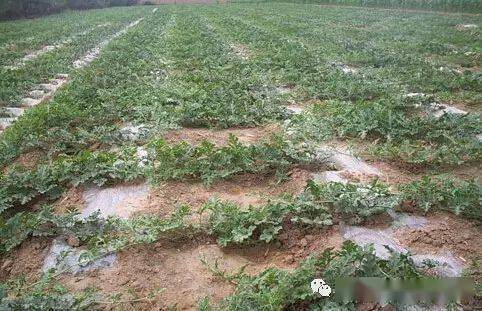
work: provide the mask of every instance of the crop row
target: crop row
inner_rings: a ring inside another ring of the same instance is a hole
[[[85,32],[91,31],[94,27],[107,24],[121,22],[138,15],[142,14],[147,10],[139,8],[140,9],[125,10],[121,9],[83,12],[78,11],[66,12],[61,14],[49,16],[41,19],[34,19],[4,22],[0,23],[0,56],[0,66],[9,65],[13,61],[18,59],[33,51],[40,50],[45,46],[52,46],[74,37]]]
[[[100,57],[83,72],[76,74],[69,86],[59,92],[49,106],[40,106],[26,114],[5,134],[0,157],[3,163],[14,157],[27,147],[46,148],[46,153],[76,152],[98,141],[109,141],[119,130],[118,124],[131,122],[143,124],[150,128],[154,134],[167,128],[183,125],[193,126],[222,127],[259,124],[269,120],[279,119],[286,115],[286,111],[279,107],[279,100],[273,86],[255,68],[246,66],[242,61],[227,53],[228,45],[209,29],[202,18],[191,12],[178,12],[182,18],[177,18],[176,10],[158,13],[146,19],[134,29],[105,48]],[[60,126],[62,131],[51,131]]]
[[[38,57],[34,57],[28,60],[23,60],[19,58],[11,60],[7,67],[0,67],[0,103],[4,106],[8,105],[11,106],[19,105],[22,97],[27,97],[29,92],[39,84],[47,82],[59,73],[68,74],[74,70],[72,63],[98,44],[106,38],[125,26],[134,19],[138,14],[131,14],[119,15],[116,19],[112,19],[107,23],[98,23],[102,20],[102,16],[96,16],[87,21],[92,25],[89,31],[80,31],[68,38],[68,41],[54,42],[51,49],[39,54]],[[97,23],[91,24],[97,19]]]
[[[19,153],[18,146],[45,146],[48,153],[75,152],[99,140],[107,141],[117,130],[113,124],[120,120],[142,123],[159,130],[177,126],[213,126],[222,127],[252,125],[286,117],[286,113],[280,106],[281,97],[275,86],[289,85],[302,98],[336,99],[372,101],[381,98],[396,102],[400,102],[400,96],[414,90],[438,94],[442,98],[458,93],[477,101],[481,80],[475,72],[467,72],[462,75],[441,73],[422,59],[423,54],[431,53],[423,43],[432,32],[424,32],[417,36],[417,44],[396,45],[406,51],[405,57],[389,46],[394,42],[375,27],[372,31],[374,39],[368,43],[362,43],[362,33],[350,27],[340,26],[331,27],[329,32],[320,31],[330,25],[328,21],[335,19],[341,24],[348,21],[337,10],[318,17],[313,12],[303,21],[300,10],[288,5],[285,14],[290,17],[288,23],[271,5],[262,8],[271,14],[256,14],[251,7],[241,12],[234,7],[221,8],[217,7],[201,8],[195,13],[187,9],[169,7],[151,18],[127,35],[112,44],[123,48],[115,51],[108,48],[93,65],[54,100],[50,107],[79,107],[78,115],[61,111],[55,113],[50,109],[50,129],[60,124],[56,119],[63,121],[88,117],[89,121],[60,132],[46,131],[46,122],[20,123],[6,138],[6,146],[0,157],[3,162]],[[233,54],[231,44],[244,44],[251,55],[243,59]],[[402,27],[390,27],[393,36],[408,37],[411,33]],[[468,33],[459,39],[469,50],[475,34]],[[94,124],[101,116],[98,107],[109,111],[109,120],[104,119],[101,126]],[[354,13],[350,18],[360,20],[370,25],[376,22],[372,17],[364,19]],[[444,38],[446,45],[451,44],[457,30],[453,29]],[[165,29],[161,28],[164,20],[170,20]],[[95,138],[84,136],[95,131]],[[142,63],[133,60],[143,55]],[[417,45],[419,52],[409,54]],[[394,21],[386,15],[387,23]],[[152,32],[153,27],[158,30],[157,35]],[[353,73],[347,66],[354,66]],[[36,118],[32,115],[24,119]]]
[[[284,136],[284,141],[320,143],[334,137],[357,137],[378,140],[381,144],[377,154],[415,163],[459,163],[469,160],[477,160],[480,154],[480,143],[474,138],[480,131],[480,118],[476,116],[429,118],[419,117],[416,107],[427,105],[430,98],[414,103],[390,93],[381,85],[367,79],[366,75],[348,74],[335,65],[328,63],[325,57],[340,51],[328,49],[324,56],[319,32],[307,31],[302,33],[313,42],[309,47],[292,35],[300,29],[292,26],[282,30],[282,21],[274,13],[270,19],[256,15],[252,12],[220,15],[219,8],[204,8],[197,13],[184,8],[170,8],[149,16],[139,25],[107,46],[99,58],[84,71],[77,73],[68,87],[60,91],[49,105],[42,105],[30,111],[2,136],[1,163],[6,164],[21,153],[30,150],[42,149],[48,155],[75,154],[97,143],[104,143],[104,147],[129,144],[121,134],[121,126],[129,123],[144,124],[157,137],[164,129],[179,126],[212,126],[225,127],[256,124],[287,117],[286,111],[280,106],[282,97],[274,86],[288,84],[308,93],[307,98],[343,98],[350,101],[325,103],[303,113],[292,121],[287,130],[296,133]],[[232,43],[245,44],[252,52],[249,57],[241,58],[232,51]],[[215,167],[212,173],[203,173],[208,179],[217,174]],[[261,161],[270,161],[270,154],[265,154]],[[82,179],[72,172],[71,180]]]
[[[293,0],[289,2],[298,3],[311,4],[315,3],[319,4],[342,5],[369,7],[394,8],[431,10],[438,10],[458,12],[482,13],[482,4],[477,0]],[[286,1],[271,0],[267,2],[284,2]],[[246,2],[242,0],[238,2]]]
[[[464,66],[476,66],[481,55],[476,44],[480,31],[461,31],[456,28],[457,24],[467,22],[477,23],[477,19],[469,20],[456,17],[448,17],[441,21],[434,16],[411,14],[407,16],[394,17],[387,13],[374,12],[370,13],[356,11],[347,13],[346,10],[318,10],[314,8],[312,13],[289,5],[280,13],[279,6],[265,5],[262,14],[256,7],[239,10],[235,6],[221,12],[215,8],[210,9],[219,26],[217,29],[229,38],[247,45],[255,51],[253,61],[264,70],[282,71],[284,82],[299,86],[312,97],[334,99],[368,99],[412,92],[422,92],[445,96],[449,93],[453,96],[460,92],[477,102],[481,82],[478,73],[468,71],[463,74],[441,70],[440,67],[457,65],[452,63],[436,62],[432,63],[432,58],[457,56],[457,60]],[[351,66],[357,74],[342,74],[341,65]],[[415,26],[422,23],[433,26],[422,29]]]
[[[17,217],[21,207],[37,201],[40,197],[47,201],[57,199],[66,189],[86,183],[102,185],[118,181],[130,181],[142,177],[158,182],[169,180],[202,180],[207,184],[242,173],[276,173],[280,179],[286,178],[287,171],[296,164],[318,161],[308,150],[295,150],[288,144],[279,140],[249,146],[243,145],[232,136],[229,145],[222,147],[217,147],[206,141],[195,147],[182,143],[168,146],[163,139],[151,142],[147,159],[139,159],[134,148],[128,148],[116,154],[112,152],[84,152],[72,157],[63,157],[53,162],[40,165],[35,169],[27,170],[15,167],[7,172],[0,180],[0,211],[3,215],[4,221],[8,222],[9,215]],[[279,204],[269,204],[264,208],[241,212],[237,206],[215,203],[207,209],[218,215],[211,222],[228,221],[220,226],[225,230],[239,231],[238,227],[251,228],[251,232],[242,239],[232,237],[223,239],[240,242],[249,237],[257,227],[266,225],[270,226],[268,231],[276,233],[275,226],[279,231],[282,220],[289,214],[298,213],[299,222],[318,225],[332,224],[328,206],[322,205],[332,198],[343,197],[343,201],[339,203],[340,212],[351,213],[363,219],[375,213],[390,209],[399,203],[397,196],[389,194],[386,188],[376,185],[367,189],[374,192],[373,198],[360,198],[371,192],[358,191],[356,187],[345,187],[320,190],[312,183],[305,195],[298,199]],[[446,183],[443,187],[439,182],[423,181],[405,188],[408,199],[415,200],[426,212],[432,207],[441,207],[472,218],[480,218],[480,203],[478,199],[480,187],[477,182]],[[260,216],[266,220],[252,218],[251,214]],[[4,236],[1,239],[6,241],[12,237]],[[450,192],[457,188],[465,190]],[[278,223],[272,223],[278,218]],[[247,223],[239,224],[238,221]]]
[[[342,219],[352,223],[392,209],[403,200],[409,200],[423,208],[434,206],[452,209],[457,205],[465,216],[481,218],[478,202],[482,189],[480,183],[427,178],[402,187],[400,194],[390,193],[389,188],[378,182],[368,185],[332,183],[318,185],[309,180],[304,192],[297,197],[285,196],[274,200],[260,208],[251,207],[247,210],[242,210],[233,203],[214,200],[207,202],[201,212],[209,211],[209,219],[206,225],[199,226],[188,222],[187,217],[191,212],[187,206],[182,206],[167,219],[154,215],[145,215],[126,220],[113,217],[104,219],[95,214],[85,219],[78,218],[75,213],[56,215],[48,206],[35,213],[18,213],[2,226],[0,232],[2,251],[7,251],[21,243],[30,236],[55,236],[61,234],[74,236],[86,247],[83,251],[82,260],[84,264],[116,251],[121,251],[134,245],[154,243],[159,240],[213,234],[221,246],[246,243],[251,244],[261,241],[270,242],[276,238],[280,231],[285,230],[288,222],[303,228],[324,227]],[[416,266],[409,254],[402,254],[392,251],[387,259],[378,258],[371,247],[362,248],[346,241],[341,251],[334,253],[329,249],[319,256],[312,256],[300,264],[299,268],[292,272],[271,268],[256,276],[249,276],[241,271],[233,275],[228,275],[215,264],[211,269],[214,273],[237,285],[235,293],[223,302],[222,309],[235,310],[238,305],[254,305],[267,308],[274,303],[274,310],[289,305],[327,303],[310,295],[307,286],[315,276],[321,276],[332,285],[337,277],[398,277],[406,279],[418,279],[425,274],[419,269],[435,267],[440,263],[426,261]],[[60,304],[58,294],[67,294],[49,291],[59,276],[73,267],[68,267],[58,271],[50,271],[34,284],[26,284],[21,281],[5,284],[2,289],[10,294],[8,299],[3,299],[2,303],[16,305],[29,303],[29,299],[36,299],[43,304]],[[210,303],[206,300],[201,303],[201,310],[210,310]],[[346,308],[353,309],[353,301],[345,300]],[[95,304],[96,298],[89,296],[89,303]]]
[[[142,14],[143,21],[108,44],[96,60],[82,70],[72,72],[70,83],[56,94],[52,101],[29,110],[0,137],[0,227],[1,253],[9,252],[31,236],[75,235],[91,259],[138,244],[151,243],[171,235],[201,234],[214,236],[222,246],[274,241],[282,231],[294,225],[307,228],[329,226],[340,221],[358,223],[375,214],[383,213],[408,200],[424,212],[441,209],[469,218],[480,219],[480,181],[428,177],[402,186],[395,192],[377,181],[370,185],[332,183],[319,185],[309,181],[301,195],[273,198],[264,205],[243,209],[229,201],[209,200],[202,209],[209,216],[202,229],[184,221],[191,213],[185,205],[167,220],[151,214],[129,219],[101,219],[98,214],[82,220],[72,213],[57,215],[48,207],[27,211],[35,203],[55,201],[69,188],[88,183],[103,185],[142,179],[155,183],[171,180],[200,180],[208,184],[244,173],[273,174],[282,181],[293,166],[319,161],[315,151],[330,138],[359,139],[374,143],[373,155],[418,164],[454,164],[480,160],[480,116],[475,114],[435,118],[429,114],[433,101],[467,99],[473,105],[480,96],[480,74],[472,69],[462,73],[440,71],[438,66],[452,66],[455,58],[469,67],[477,63],[481,53],[473,40],[479,36],[478,30],[462,32],[455,26],[466,21],[463,17],[438,18],[413,14],[400,16],[333,9],[306,11],[291,5],[262,4],[256,7],[234,5],[201,7],[165,6],[156,12],[134,9],[111,25],[110,32]],[[330,308],[309,295],[308,280],[320,275],[329,279],[341,276],[421,276],[407,256],[394,254],[388,261],[376,258],[372,251],[347,244],[340,253],[327,252],[321,259],[310,259],[292,273],[271,269],[253,277],[242,274],[229,278],[238,284],[235,294],[224,301],[225,309],[299,309],[301,304]],[[253,126],[286,119],[279,136],[253,145],[243,145],[233,136],[223,148],[205,141],[195,147],[186,143],[168,144],[161,138],[166,130],[178,127],[220,127]],[[70,67],[72,62],[66,52],[82,54],[109,33],[105,30],[96,30],[87,35],[83,46],[61,48],[30,63],[49,75]],[[43,291],[52,288],[52,275],[48,273],[35,284],[36,294],[18,287],[20,300],[4,302],[20,308],[25,303],[67,305],[75,300]],[[43,155],[32,167],[24,168],[11,163],[19,154],[39,152]],[[290,115],[282,104],[286,101],[311,101],[298,116]],[[141,128],[144,136],[132,139],[124,133]],[[405,96],[414,90],[435,95]],[[414,22],[423,22],[430,26],[420,30]],[[206,299],[200,308],[207,310],[211,307]],[[46,68],[64,58],[54,70]],[[17,283],[13,282],[8,289],[11,295]],[[437,59],[435,64],[426,59],[432,56]],[[13,87],[7,98],[15,98]],[[477,24],[477,18],[467,18]]]
[[[84,70],[77,71],[71,77],[71,82],[64,88],[58,91],[52,101],[47,105],[40,105],[26,112],[2,137],[4,146],[1,157],[3,161],[18,155],[22,149],[29,145],[36,149],[41,148],[46,148],[47,153],[65,152],[69,153],[76,152],[97,141],[110,140],[118,141],[111,134],[114,128],[113,123],[119,121],[121,113],[130,114],[134,108],[126,109],[132,102],[140,104],[149,104],[149,99],[155,99],[155,80],[150,71],[158,67],[162,54],[162,50],[156,48],[162,44],[160,37],[168,18],[161,14],[156,20],[146,19],[127,33],[111,42],[102,51],[101,55]],[[133,96],[144,96],[142,100]],[[125,97],[126,92],[130,92],[129,96]],[[69,61],[69,67],[73,64]]]
[[[460,91],[476,101],[480,94],[479,90],[482,82],[478,73],[452,74],[440,71],[424,59],[420,54],[432,52],[427,48],[419,48],[420,52],[407,53],[415,47],[411,44],[400,48],[408,50],[404,55],[400,54],[387,45],[386,34],[374,30],[373,42],[366,42],[358,32],[345,39],[342,34],[352,30],[341,25],[332,27],[330,32],[316,30],[324,21],[320,18],[310,21],[287,21],[278,13],[262,15],[245,9],[242,19],[239,13],[219,14],[213,8],[209,14],[218,30],[235,41],[247,45],[252,51],[248,64],[264,69],[273,75],[273,80],[296,87],[293,91],[308,98],[345,100],[350,102],[331,103],[317,106],[320,113],[311,123],[312,131],[321,140],[336,137],[356,137],[376,139],[383,138],[378,155],[416,164],[435,164],[452,163],[457,164],[470,160],[477,160],[480,155],[480,142],[475,136],[482,131],[480,115],[433,117],[426,110],[430,110],[431,103],[448,100],[445,91],[450,90],[450,95]],[[406,97],[412,90],[427,91],[433,95],[422,95],[409,101]],[[291,132],[299,132],[302,128],[294,126]],[[421,41],[427,34],[420,34]],[[391,31],[400,35],[394,27]],[[470,36],[465,38],[470,43]],[[342,51],[343,46],[349,50]]]

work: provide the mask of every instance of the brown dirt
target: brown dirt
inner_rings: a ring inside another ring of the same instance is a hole
[[[85,202],[83,196],[83,191],[82,187],[74,187],[65,192],[54,204],[54,211],[59,214],[63,214],[71,210],[79,209],[84,206]]]
[[[364,160],[368,164],[376,168],[380,172],[380,176],[358,174],[347,171],[340,172],[341,176],[353,182],[359,182],[368,183],[376,178],[377,178],[386,183],[396,185],[406,183],[420,178],[423,174],[404,169],[398,166],[376,159],[374,159],[366,153],[367,147],[367,143],[366,141],[354,139],[347,141],[338,139],[324,142],[324,145],[331,148],[341,150],[348,150],[358,157]]]
[[[313,253],[321,253],[325,248],[332,247],[339,248],[342,242],[342,238],[336,230],[331,229],[323,231],[314,232],[299,240],[304,233],[299,230],[293,230],[281,237],[285,241],[283,246],[277,246],[273,244],[261,244],[245,248],[237,247],[222,249],[216,245],[214,240],[207,238],[196,238],[192,240],[177,242],[158,242],[154,244],[135,247],[118,254],[118,262],[114,267],[91,272],[81,276],[65,276],[62,281],[68,288],[74,291],[79,291],[89,287],[97,287],[105,294],[125,293],[130,290],[134,290],[139,297],[145,297],[152,291],[163,289],[161,296],[154,302],[147,302],[123,305],[126,310],[165,310],[171,306],[175,306],[179,310],[196,310],[200,299],[209,296],[214,303],[218,303],[225,297],[232,293],[234,285],[214,275],[212,271],[200,262],[204,257],[212,268],[218,259],[219,268],[231,274],[236,273],[242,267],[246,265],[245,273],[256,274],[269,267],[276,267],[289,270],[297,266],[300,260]]]
[[[259,205],[267,202],[270,198],[277,197],[284,193],[297,194],[302,191],[311,175],[310,170],[299,168],[294,168],[291,172],[291,177],[288,181],[277,184],[275,176],[271,175],[265,175],[245,174],[236,176],[230,179],[217,182],[210,186],[206,186],[200,182],[172,181],[167,182],[152,190],[146,207],[141,209],[142,213],[146,212],[151,213],[159,213],[162,215],[168,215],[172,213],[178,205],[186,204],[190,206],[192,210],[197,211],[211,198],[216,197],[222,200],[227,200],[235,202],[242,207],[247,207],[250,205]]]
[[[480,178],[481,175],[482,177],[482,163],[468,163],[452,168],[440,169],[438,172],[442,174],[449,174],[457,178],[466,180],[469,179],[473,179]]]
[[[377,168],[382,174],[380,180],[391,185],[397,186],[419,180],[426,175],[439,175],[446,174],[452,177],[465,180],[478,178],[482,173],[482,164],[474,163],[468,163],[455,167],[439,167],[433,171],[427,170],[415,171],[404,169],[401,167],[379,160],[376,160],[369,163]]]
[[[412,182],[420,179],[424,174],[422,173],[418,173],[410,172],[404,169],[382,161],[373,161],[369,163],[376,168],[381,172],[380,180],[391,185],[395,186],[404,184]]]
[[[393,219],[386,213],[381,213],[383,214],[374,215],[364,220],[360,225],[367,228],[375,230],[383,230],[387,229],[392,225]]]
[[[145,297],[154,291],[162,289],[160,296],[151,302],[124,303],[120,305],[105,304],[100,308],[118,310],[166,310],[173,306],[180,310],[196,310],[201,298],[208,297],[216,304],[234,291],[234,285],[216,276],[200,261],[204,257],[212,265],[219,258],[219,268],[233,274],[246,265],[246,273],[255,274],[269,267],[276,267],[289,270],[298,266],[301,260],[312,254],[317,254],[328,248],[339,249],[344,240],[337,225],[323,229],[305,230],[286,222],[277,243],[263,244],[247,247],[232,247],[221,249],[211,237],[203,235],[183,240],[165,240],[130,248],[118,254],[118,261],[113,267],[89,272],[78,276],[64,275],[61,280],[69,290],[80,291],[89,287],[97,287],[105,295],[122,294],[122,300],[131,300],[135,291],[135,298]],[[250,205],[260,205],[284,193],[299,194],[315,169],[298,167],[291,170],[290,180],[278,184],[274,175],[241,174],[228,180],[219,181],[208,187],[199,182],[182,182],[170,181],[150,190],[148,198],[137,207],[138,213],[158,214],[165,216],[170,215],[179,204],[188,204],[195,212],[211,197],[234,201],[244,208]],[[428,214],[429,224],[421,229],[398,228],[393,235],[403,246],[418,252],[444,255],[448,250],[468,265],[482,254],[481,238],[482,231],[479,223],[444,213]],[[0,282],[25,275],[30,282],[40,278],[42,264],[50,246],[50,238],[31,238],[0,261]],[[262,128],[253,128],[226,130],[186,129],[169,132],[166,136],[167,142],[172,143],[184,140],[196,145],[206,138],[218,145],[226,144],[230,132],[234,134],[244,143],[253,143],[278,130],[275,125]],[[390,184],[397,185],[419,179],[422,173],[414,173],[381,161],[374,161],[370,163],[382,172],[381,180]],[[55,204],[56,212],[63,213],[70,209],[84,205],[81,187],[69,189]],[[454,169],[453,174],[461,179],[480,176],[480,165],[466,165]],[[374,228],[386,228],[392,221],[385,215],[368,219],[364,226]],[[332,145],[347,147],[347,143],[336,141]],[[352,180],[358,178],[363,181],[363,177],[349,176]]]
[[[37,150],[34,150],[20,155],[13,163],[21,166],[27,169],[29,169],[35,167],[38,163],[44,156],[43,153]]]
[[[285,223],[283,230],[278,237],[278,239],[285,249],[283,261],[286,264],[290,264],[292,268],[297,267],[302,260],[313,254],[317,254],[328,248],[332,248],[336,250],[340,249],[344,241],[343,237],[340,232],[338,224],[331,227],[307,230],[304,230],[289,223]]]
[[[25,275],[27,281],[37,280],[41,274],[41,268],[43,264],[43,260],[47,254],[50,247],[50,243],[51,239],[45,238],[32,238],[24,242],[20,247],[19,247],[10,251],[7,256],[0,258],[0,282],[4,282],[8,279],[14,279]]]
[[[226,180],[219,181],[209,186],[197,181],[168,181],[156,186],[152,186],[146,198],[136,202],[134,215],[149,213],[167,217],[175,211],[181,205],[188,205],[192,211],[198,211],[209,199],[214,198],[235,202],[242,208],[246,208],[251,205],[256,206],[264,204],[270,200],[286,193],[294,195],[301,193],[306,185],[306,181],[311,178],[314,170],[323,168],[312,167],[296,167],[289,172],[290,178],[286,181],[278,183],[276,177],[272,174],[261,175],[253,174],[241,174]],[[80,210],[86,205],[83,196],[84,187],[76,187],[68,190],[54,204],[55,213],[61,214],[73,210]],[[196,215],[193,220],[199,220]]]
[[[426,216],[429,222],[425,227],[418,229],[410,229],[406,227],[402,227],[394,233],[394,237],[400,241],[401,245],[417,251],[425,253],[429,252],[435,254],[442,255],[449,250],[464,263],[469,265],[471,260],[479,259],[482,252],[482,245],[480,242],[482,239],[482,229],[479,223],[472,221],[447,213],[437,213]]]
[[[232,293],[234,285],[216,275],[200,261],[203,257],[212,268],[217,260],[219,269],[230,274],[238,272],[245,265],[245,273],[254,275],[270,267],[290,270],[298,266],[300,261],[312,254],[319,254],[328,248],[340,249],[343,239],[337,227],[322,229],[314,229],[307,231],[291,225],[287,227],[279,237],[279,242],[269,244],[261,243],[253,246],[221,248],[217,245],[214,239],[208,236],[194,236],[190,239],[178,240],[171,239],[131,248],[119,253],[117,262],[113,267],[88,272],[77,276],[66,274],[59,280],[70,290],[76,292],[92,287],[97,288],[106,296],[122,294],[122,300],[133,300],[132,292],[139,298],[147,297],[151,293],[162,289],[161,295],[151,302],[125,303],[121,305],[102,305],[102,309],[147,310],[166,310],[171,306],[176,306],[178,310],[196,310],[200,299],[208,296],[215,303],[219,303],[222,299]],[[35,238],[27,241],[19,248],[11,252],[9,256],[1,261],[2,266],[6,259],[10,260],[7,273],[2,272],[0,281],[25,275],[32,282],[39,279],[43,261],[48,252],[51,240]]]
[[[134,291],[137,297],[144,297],[159,289],[164,289],[160,297],[153,302],[129,303],[121,305],[106,305],[104,309],[149,310],[165,310],[170,306],[175,306],[180,310],[195,310],[201,298],[208,296],[216,303],[233,292],[234,286],[216,276],[201,263],[200,259],[204,256],[212,266],[217,258],[220,268],[231,273],[237,272],[242,266],[247,265],[246,273],[255,274],[269,267],[277,267],[283,269],[293,269],[308,255],[320,253],[327,248],[339,248],[344,241],[337,227],[322,229],[314,229],[307,231],[286,223],[277,243],[261,244],[248,247],[230,247],[222,250],[212,238],[204,235],[185,240],[160,241],[151,245],[141,245],[119,253],[117,264],[111,268],[94,271],[78,276],[68,275],[63,276],[61,281],[71,290],[80,291],[88,287],[98,287],[105,295],[123,294],[123,299],[129,300],[133,298],[128,292]],[[301,191],[310,172],[302,169],[294,169],[292,173],[292,181],[273,186],[274,178],[270,176],[241,175],[230,181],[224,181],[207,188],[198,183],[169,183],[166,187],[172,192],[163,196],[165,207],[173,208],[169,202],[188,201],[199,206],[211,195],[216,193],[225,198],[235,199],[248,204],[262,199],[264,195],[273,195],[287,191],[294,193]],[[38,279],[43,261],[50,245],[47,239],[40,245],[36,239],[25,242],[19,249],[12,252],[10,258],[23,258],[13,264],[12,273],[3,277],[14,277],[22,273],[27,274],[29,280]],[[67,202],[76,202],[75,198],[80,194],[77,188],[68,192],[74,199],[66,195],[60,206],[70,206]],[[253,197],[249,199],[250,191]]]
[[[398,161],[382,160],[373,156],[368,153],[369,142],[359,139],[351,139],[347,141],[339,140],[332,140],[323,144],[332,148],[339,148],[352,151],[354,155],[358,156],[371,165],[378,169],[381,173],[380,180],[393,185],[398,185],[417,180],[426,175],[433,175],[448,174],[454,177],[462,179],[469,179],[478,178],[482,173],[482,164],[475,161],[462,164],[457,166],[453,165],[440,166],[432,170],[429,168]],[[343,177],[356,181],[368,182],[373,179],[373,176],[356,176],[351,174],[347,174]]]
[[[443,103],[447,103],[446,104],[462,110],[468,112],[469,114],[480,113],[482,112],[482,103],[469,97],[465,99],[463,91],[459,91],[454,94],[455,95],[461,96],[455,100],[448,100]],[[479,67],[472,67],[468,68],[458,67],[462,71],[469,71],[478,73],[482,72],[482,69]]]
[[[27,152],[20,155],[8,165],[4,167],[3,172],[6,173],[9,167],[13,167],[15,165],[22,167],[26,169],[31,169],[35,167],[45,156],[41,151],[37,150],[32,150],[34,151]]]
[[[255,143],[269,137],[270,135],[275,133],[279,130],[278,125],[269,125],[264,127],[244,128],[239,128],[220,130],[216,130],[197,128],[184,128],[170,131],[164,135],[164,137],[168,143],[176,143],[184,141],[194,145],[200,144],[203,140],[207,140],[218,146],[226,145],[230,134],[237,136],[242,143],[249,144]]]

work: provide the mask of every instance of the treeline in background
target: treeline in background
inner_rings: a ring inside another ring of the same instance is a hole
[[[461,12],[478,13],[482,13],[482,0],[233,0],[230,2],[274,2],[297,3],[317,3],[322,4],[345,5],[369,7],[398,8],[445,11]]]
[[[109,7],[112,6],[124,6],[137,4],[137,0],[0,0],[0,19],[11,19],[29,17],[33,17],[55,13],[65,10],[70,9],[78,10]]]

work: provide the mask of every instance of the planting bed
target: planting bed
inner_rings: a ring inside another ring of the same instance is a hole
[[[330,284],[343,277],[414,278],[471,276],[480,285],[481,235],[481,110],[482,94],[481,51],[482,17],[469,14],[446,14],[298,4],[265,3],[261,4],[235,4],[143,6],[67,13],[33,20],[0,23],[0,310],[36,309],[193,310],[325,310],[444,308],[439,304],[409,306],[398,300],[383,305],[342,302],[311,293],[310,281],[321,277]],[[480,291],[451,307],[480,307]]]

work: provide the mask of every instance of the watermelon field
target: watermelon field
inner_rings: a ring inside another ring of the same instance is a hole
[[[39,18],[0,22],[0,310],[453,310],[474,310],[481,307],[482,243],[482,156],[482,13],[472,12],[457,13],[312,4],[250,3],[149,5],[66,12]],[[411,302],[407,299],[337,299],[339,281],[349,278],[453,282],[466,278],[471,286],[470,294],[455,299]],[[310,281],[321,278],[332,287],[332,296],[324,298],[310,288]]]

